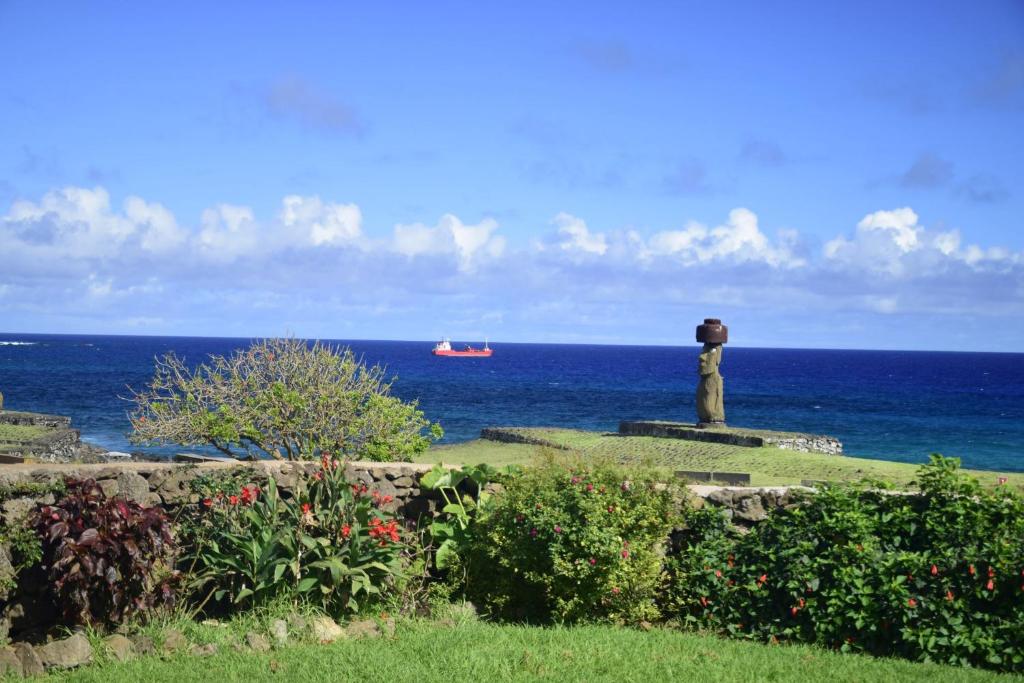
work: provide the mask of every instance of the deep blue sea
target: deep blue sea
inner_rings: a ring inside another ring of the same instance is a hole
[[[932,451],[962,457],[965,467],[1024,471],[1024,354],[726,348],[722,364],[727,420],[731,425],[830,434],[842,439],[847,454],[922,463]],[[371,364],[380,363],[398,377],[392,391],[405,400],[417,399],[428,417],[445,427],[445,443],[474,439],[485,426],[560,426],[614,431],[621,419],[693,420],[698,346],[662,347],[493,343],[494,355],[490,359],[432,357],[432,342],[342,341]],[[70,415],[85,439],[113,450],[139,450],[127,442],[127,386],[141,387],[152,377],[154,357],[172,350],[192,363],[248,345],[248,339],[33,335],[0,333],[0,385],[6,408]]]

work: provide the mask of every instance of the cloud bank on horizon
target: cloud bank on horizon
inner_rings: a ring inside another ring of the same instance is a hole
[[[1024,252],[966,241],[957,229],[928,229],[910,206],[872,211],[855,225],[821,244],[793,229],[766,230],[753,210],[737,206],[715,225],[689,220],[676,227],[644,231],[632,227],[595,229],[587,218],[560,211],[526,243],[510,243],[493,217],[470,224],[449,213],[433,221],[367,229],[360,206],[314,196],[286,195],[274,215],[258,217],[252,207],[222,203],[203,209],[196,224],[181,221],[160,202],[131,195],[115,206],[106,188],[67,187],[51,190],[38,199],[18,199],[0,219],[0,249],[6,264],[0,304],[11,320],[23,315],[77,320],[90,331],[222,333],[224,320],[233,320],[238,332],[277,319],[281,327],[255,333],[301,332],[329,320],[373,326],[373,320],[400,318],[420,326],[427,337],[440,323],[499,337],[504,326],[529,330],[576,328],[579,341],[606,333],[605,310],[634,309],[628,316],[657,316],[658,311],[730,311],[735,315],[790,315],[881,314],[885,316],[976,315],[983,299],[985,319],[1024,316]],[[642,342],[646,339],[621,331],[604,341]]]

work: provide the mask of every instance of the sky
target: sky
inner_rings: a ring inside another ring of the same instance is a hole
[[[339,339],[434,339],[623,344],[693,344],[694,326],[707,316],[724,319],[733,344],[743,346],[1024,351],[1024,2],[541,2],[47,3],[0,0],[0,332],[309,337]]]

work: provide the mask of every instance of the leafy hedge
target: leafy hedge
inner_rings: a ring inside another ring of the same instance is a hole
[[[470,529],[465,548],[458,556],[463,559],[468,597],[494,615],[518,620],[574,622],[603,621],[634,623],[659,617],[655,599],[661,584],[665,544],[676,518],[681,493],[673,486],[665,485],[655,473],[611,464],[553,457],[508,480],[505,490]]]
[[[675,552],[667,565],[671,578],[666,609],[694,628],[713,628],[737,637],[773,641],[798,641],[884,656],[1024,671],[1024,500],[1010,492],[982,490],[976,482],[958,473],[959,461],[934,456],[921,472],[919,494],[899,494],[860,487],[827,488],[800,506],[778,511],[745,535],[734,534],[717,511],[707,510],[692,514],[688,529],[677,536]]]

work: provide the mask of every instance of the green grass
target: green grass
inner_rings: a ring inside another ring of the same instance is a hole
[[[646,462],[666,470],[712,471],[750,473],[753,486],[797,484],[804,480],[829,481],[850,481],[868,478],[885,480],[898,485],[904,485],[915,479],[919,465],[855,457],[803,453],[773,448],[754,448],[657,437],[621,436],[606,433],[563,429],[516,429],[521,434],[569,448],[585,455],[610,457],[623,462]],[[538,446],[526,444],[508,444],[484,440],[476,440],[467,443],[432,448],[419,459],[425,462],[442,462],[456,464],[478,464],[483,462],[500,465],[528,462],[537,452]],[[984,484],[995,485],[999,476],[1007,476],[1009,486],[1024,490],[1024,474],[966,470]]]
[[[17,425],[0,423],[0,443],[4,442],[13,443],[22,443],[36,439],[46,434],[49,430],[44,427],[33,425]]]
[[[164,659],[149,657],[125,663],[103,663],[43,679],[57,681],[140,681],[211,682],[280,680],[310,683],[320,681],[415,682],[492,681],[691,681],[695,682],[802,681],[927,681],[931,683],[1012,680],[990,672],[838,653],[807,646],[770,646],[662,629],[647,632],[611,626],[559,627],[548,628],[490,624],[469,620],[461,622],[400,622],[393,638],[340,641],[330,645],[294,644],[264,654],[221,647],[216,655],[200,658],[177,654]]]

